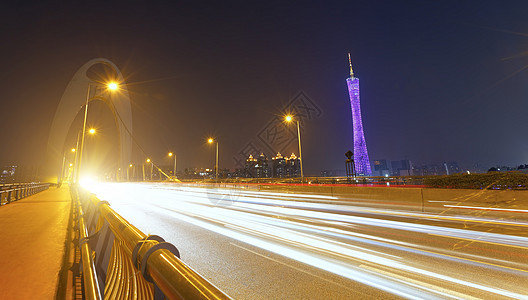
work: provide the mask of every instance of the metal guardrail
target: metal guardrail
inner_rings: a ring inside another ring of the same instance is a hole
[[[72,197],[79,213],[78,224],[80,232],[80,245],[85,299],[232,299],[180,260],[178,249],[158,236],[147,236],[111,209],[107,201],[101,201],[88,192],[72,187]]]
[[[12,202],[32,195],[42,191],[48,189],[50,185],[49,183],[15,183],[13,184],[4,184],[0,185],[0,205],[8,204]]]

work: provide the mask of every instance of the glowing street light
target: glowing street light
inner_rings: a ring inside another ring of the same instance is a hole
[[[129,168],[127,168],[127,181],[130,181],[130,177],[129,174],[130,168],[134,167],[133,166],[133,164],[129,164]]]
[[[215,173],[215,180],[218,180],[218,141],[216,141],[216,156]],[[208,141],[209,144],[213,144],[211,143],[215,142],[213,138],[209,138]]]
[[[63,156],[62,165],[60,176],[60,182],[63,182],[65,177],[66,177],[65,172],[66,174],[65,166],[66,158],[66,154],[68,153],[63,152]],[[71,148],[71,153],[73,153],[77,150],[75,148]],[[71,162],[70,164],[70,168],[72,166]]]
[[[176,156],[173,152],[169,152],[168,155],[170,157],[174,156],[174,162],[173,175],[176,180],[176,161],[177,157]]]
[[[152,181],[153,169],[153,163],[150,158],[147,158],[146,162],[151,164],[150,175],[150,181]]]
[[[94,128],[90,128],[88,132],[89,132],[89,134],[93,135],[94,133],[95,135],[96,131]]]
[[[301,183],[304,183],[303,167],[302,160],[301,141],[300,131],[299,120],[296,120],[297,130],[298,141],[299,151],[299,158],[301,173]],[[291,115],[287,115],[285,116],[285,120],[287,123],[291,123],[293,120],[293,116]]]
[[[116,91],[120,88],[119,87],[118,83],[114,82],[109,82],[107,85],[108,90],[115,91]]]

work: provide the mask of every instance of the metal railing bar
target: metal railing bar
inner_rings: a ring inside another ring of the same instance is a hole
[[[167,298],[172,299],[232,299],[219,289],[181,261],[171,252],[165,249],[161,249],[153,252],[147,259],[146,273],[151,277],[154,282]],[[98,204],[100,200],[92,195],[91,199],[92,205],[99,205],[100,217],[103,217],[108,223],[117,240],[121,241],[124,247],[121,247],[128,257],[132,257],[132,253],[134,248],[138,242],[147,236],[123,218],[118,214],[107,204]],[[141,261],[149,249],[155,245],[159,244],[159,242],[150,240],[141,241],[143,244],[138,251],[137,260]]]
[[[95,266],[94,262],[92,258],[92,252],[86,238],[88,238],[88,231],[85,225],[84,220],[82,208],[79,204],[79,210],[80,214],[79,221],[80,239],[81,241],[86,240],[80,244],[83,278],[85,299],[92,300],[98,300],[102,299],[95,271]]]

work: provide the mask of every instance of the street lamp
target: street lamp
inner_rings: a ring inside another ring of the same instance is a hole
[[[215,173],[215,180],[218,180],[218,141],[216,141],[216,156]],[[213,138],[209,138],[208,141],[209,144],[213,144],[211,143],[215,142]]]
[[[299,151],[299,157],[301,173],[301,183],[304,183],[303,167],[302,160],[301,141],[300,131],[299,120],[296,120],[297,130],[298,141]],[[293,116],[291,115],[286,115],[285,117],[285,121],[288,123],[292,122],[293,120]]]
[[[79,180],[79,176],[81,165],[84,146],[85,135],[87,118],[88,108],[88,104],[91,98],[90,97],[90,93],[91,85],[92,84],[88,83],[88,88],[86,98],[85,110],[84,115],[82,134],[81,144],[79,154],[79,158],[77,170],[77,178],[76,182],[80,181]],[[117,83],[115,82],[110,82],[105,86],[107,86],[107,90],[112,91],[117,91],[119,87]],[[95,133],[95,129],[91,128],[89,133],[93,134]]]
[[[130,181],[130,173],[129,175],[130,169],[134,166],[131,164],[129,164],[129,168],[127,168],[127,181]]]
[[[75,182],[78,183],[79,181],[80,167],[81,163],[81,159],[83,152],[83,150],[81,138],[82,135],[84,137],[85,133],[80,130],[79,130],[77,139],[76,148],[72,148],[71,151],[76,154],[75,157],[75,167],[76,169],[74,175],[76,179]],[[88,134],[92,135],[96,134],[96,130],[94,128],[90,128],[87,132],[88,132]],[[77,151],[77,149],[78,148],[80,147],[80,151]],[[81,141],[81,146],[78,145]]]
[[[129,174],[131,167],[132,169],[134,165],[130,163],[129,166],[129,168],[127,168],[127,181],[130,181],[130,174]],[[133,173],[132,176],[133,178],[135,177],[134,170],[136,169],[133,169]]]
[[[60,182],[62,183],[64,180],[66,171],[65,168],[66,154],[67,153],[63,152],[63,158],[61,171],[60,176]],[[73,153],[77,150],[75,148],[71,148],[71,152]],[[70,168],[72,164],[70,162]]]
[[[153,169],[153,163],[150,158],[147,158],[146,162],[151,164],[150,175],[150,181],[152,181]]]
[[[176,160],[177,158],[175,154],[171,152],[169,152],[168,155],[170,157],[174,156],[174,163],[173,174],[175,180],[176,178]]]

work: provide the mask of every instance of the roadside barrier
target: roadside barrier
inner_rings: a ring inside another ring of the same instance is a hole
[[[15,183],[13,184],[6,184],[0,185],[0,205],[4,205],[12,202],[32,195],[42,191],[48,189],[50,184],[48,183]]]
[[[153,235],[147,236],[115,212],[106,201],[101,201],[85,190],[79,189],[72,186],[72,198],[74,202],[74,208],[78,211],[79,247],[81,251],[82,273],[85,299],[216,299],[232,299],[179,259],[179,252],[175,246],[164,241],[161,237]]]
[[[286,184],[295,185],[332,185],[371,186],[423,186],[425,177],[426,176],[359,176],[357,177],[304,177],[303,182],[301,182],[301,177],[288,177],[280,178],[276,177],[268,178],[248,178],[242,177],[222,178],[218,180],[210,178],[205,178],[181,179],[181,182],[186,183],[225,183],[248,184]]]

